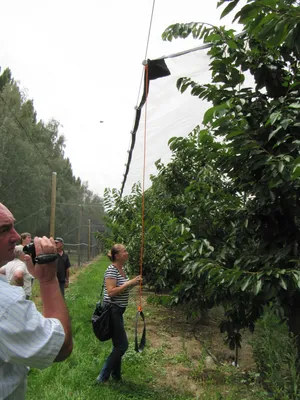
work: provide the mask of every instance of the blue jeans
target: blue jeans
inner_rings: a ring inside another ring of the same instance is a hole
[[[112,339],[113,347],[112,351],[106,361],[97,379],[99,383],[100,382],[104,382],[108,380],[111,374],[113,379],[117,380],[121,380],[121,361],[122,357],[125,353],[128,348],[128,341],[124,326],[123,314],[124,314],[126,308],[122,307],[112,304],[110,311],[110,323],[112,326]]]

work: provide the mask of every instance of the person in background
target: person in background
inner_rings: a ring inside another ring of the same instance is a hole
[[[23,232],[25,233],[21,233],[21,243],[20,243],[23,247],[31,243],[32,239],[31,234],[27,232]],[[32,275],[31,277],[31,289],[32,287],[34,282],[34,278]]]
[[[5,265],[0,268],[0,273],[5,275],[10,285],[20,286],[23,287],[27,301],[31,295],[32,284],[31,286],[31,280],[32,276],[28,273],[27,267],[25,263],[25,255],[23,252],[23,245],[17,245],[14,249],[14,259]]]
[[[96,380],[99,383],[104,383],[108,381],[111,375],[115,381],[121,381],[121,363],[122,357],[125,353],[128,347],[128,340],[124,326],[123,315],[128,304],[129,294],[129,290],[140,283],[142,279],[140,275],[130,280],[127,276],[123,268],[128,258],[128,253],[124,245],[120,244],[115,244],[112,248],[108,256],[112,263],[107,269],[104,276],[104,292],[103,303],[111,303],[110,314],[110,323],[112,326],[112,338],[113,348],[102,369]]]
[[[56,247],[53,238],[44,237],[35,237],[34,244],[39,263],[34,265],[30,255],[25,255],[25,262],[30,273],[39,281],[41,298],[43,303],[43,315],[37,310],[35,304],[31,300],[26,300],[24,291],[21,287],[9,285],[4,275],[0,274],[0,395],[0,399],[11,400],[25,400],[25,397],[29,367],[42,369],[48,367],[54,362],[59,362],[64,360],[71,354],[73,346],[71,326],[69,314],[58,284],[56,266],[56,260],[51,257],[50,262],[43,264],[43,255],[55,255]],[[0,203],[0,267],[13,260],[15,247],[20,238],[14,227],[14,218],[12,214],[4,205]]]
[[[27,232],[23,232],[25,233],[21,233],[21,243],[19,243],[23,246],[30,244],[32,239],[31,236],[31,234]]]
[[[59,283],[60,289],[63,296],[64,298],[64,294],[65,288],[68,288],[69,282],[69,269],[71,266],[68,255],[64,252],[63,247],[64,249],[64,240],[60,237],[56,237],[55,240],[58,257],[57,264],[57,276]]]

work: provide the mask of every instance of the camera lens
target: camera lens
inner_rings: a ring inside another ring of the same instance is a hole
[[[23,248],[23,252],[26,254],[30,255],[34,264],[35,264],[36,255],[34,243],[30,243],[30,244],[24,246]]]

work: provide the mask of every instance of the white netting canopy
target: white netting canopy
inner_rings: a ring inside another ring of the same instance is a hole
[[[192,96],[189,88],[182,94],[176,87],[177,80],[182,77],[187,77],[200,84],[206,84],[211,83],[211,72],[209,68],[210,58],[207,54],[209,44],[184,52],[154,60],[148,60],[149,72],[149,86],[147,103],[146,136],[146,155],[145,190],[151,185],[150,175],[157,175],[157,170],[154,163],[160,159],[162,163],[166,164],[170,161],[171,153],[168,144],[169,139],[173,137],[186,137],[196,127],[201,125],[204,114],[211,105],[195,96]],[[130,194],[133,185],[138,182],[142,182],[143,176],[144,152],[145,108],[146,90],[147,85],[145,78],[144,89],[139,105],[136,109],[136,114],[128,158],[121,191],[125,195]],[[254,87],[255,83],[252,75],[246,72],[244,82],[240,87]]]
[[[170,160],[171,152],[168,146],[169,139],[173,137],[186,136],[198,125],[200,125],[204,114],[208,107],[208,103],[197,98],[191,95],[189,90],[183,93],[179,92],[176,86],[177,78],[184,77],[188,77],[194,80],[200,84],[204,84],[211,81],[211,73],[209,69],[209,58],[207,54],[207,50],[208,46],[203,46],[186,52],[161,58],[157,60],[152,60],[151,64],[163,59],[170,73],[170,75],[150,80],[149,87],[147,104],[146,143],[146,167],[145,190],[151,185],[150,174],[156,175],[157,171],[154,163],[159,159],[165,164]],[[145,107],[143,104],[145,93],[145,89],[140,104],[137,108],[134,126],[132,133],[132,141],[125,173],[123,185],[123,194],[128,196],[134,183],[142,182],[144,151]]]

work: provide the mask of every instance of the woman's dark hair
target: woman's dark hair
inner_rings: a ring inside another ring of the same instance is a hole
[[[110,251],[107,255],[108,257],[111,261],[115,261],[116,257],[116,253],[117,255],[120,251],[120,250],[124,248],[124,245],[122,244],[117,244],[113,245],[113,246]]]

